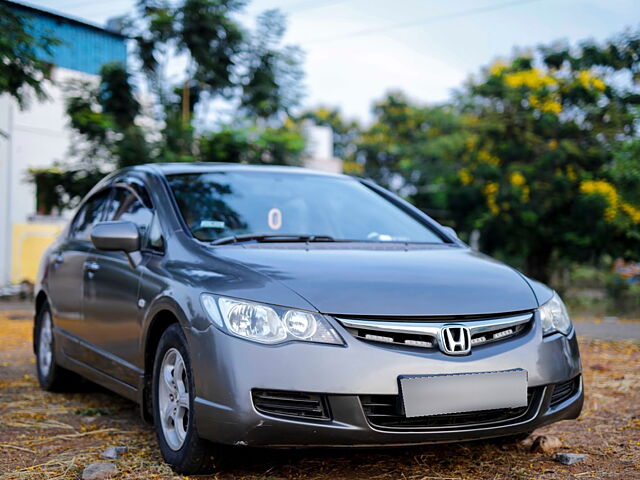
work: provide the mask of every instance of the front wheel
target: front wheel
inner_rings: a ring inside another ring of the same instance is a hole
[[[194,419],[194,385],[186,339],[179,324],[173,324],[162,335],[155,355],[153,379],[153,408],[155,431],[163,458],[176,472],[183,474],[207,473],[215,467],[218,451],[217,447],[198,437]]]
[[[36,339],[35,346],[37,375],[40,385],[44,390],[61,392],[70,390],[74,382],[74,375],[70,372],[57,364],[55,356],[55,348],[52,317],[50,307],[46,301],[41,307],[36,317],[36,321],[34,335]]]

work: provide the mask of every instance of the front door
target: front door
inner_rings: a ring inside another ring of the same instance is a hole
[[[89,342],[95,347],[93,363],[100,370],[132,386],[137,386],[138,377],[143,371],[140,352],[141,320],[141,312],[138,302],[138,294],[142,265],[133,266],[125,253],[103,251],[93,248],[87,262],[87,278],[84,291],[84,308]],[[117,186],[107,207],[104,218],[108,221],[132,221],[137,225],[143,243],[153,215],[150,205],[145,205],[134,190],[126,186]]]

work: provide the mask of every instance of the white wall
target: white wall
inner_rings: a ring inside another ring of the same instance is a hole
[[[11,114],[12,102],[8,95],[0,95],[0,286],[4,285],[8,283],[10,267],[10,246],[9,242],[11,231],[11,225],[9,221],[10,211],[10,195],[11,194],[9,164],[10,156]]]
[[[61,68],[55,68],[52,77],[54,84],[46,88],[50,99],[43,102],[32,101],[27,109],[21,111],[13,99],[5,95],[0,98],[0,130],[4,121],[11,137],[7,141],[0,138],[0,211],[0,282],[0,286],[9,283],[11,224],[25,222],[36,213],[36,196],[35,185],[28,181],[27,173],[30,168],[40,168],[52,166],[54,162],[64,160],[69,150],[71,135],[65,110],[63,86],[66,81],[73,79],[97,81],[99,77]]]
[[[331,128],[327,126],[318,126],[308,121],[304,126],[304,134],[306,142],[306,146],[304,158],[304,166],[308,168],[334,173],[342,173],[343,167],[343,160],[333,157],[333,132]]]

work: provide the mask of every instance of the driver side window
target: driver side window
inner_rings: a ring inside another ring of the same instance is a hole
[[[153,218],[153,211],[144,205],[136,193],[125,187],[114,187],[115,190],[106,212],[105,220],[110,221],[129,221],[134,223],[138,228],[142,242],[143,248],[147,243],[147,234]]]

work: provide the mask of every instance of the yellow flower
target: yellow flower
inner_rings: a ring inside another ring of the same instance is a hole
[[[475,136],[470,136],[466,139],[465,143],[465,147],[467,151],[472,151],[476,149],[478,138]]]
[[[553,139],[548,142],[548,146],[550,150],[555,150],[558,146],[558,141],[555,139]]]
[[[621,210],[625,212],[630,218],[633,224],[634,223],[635,224],[640,223],[640,209],[639,209],[628,203],[627,203],[622,202],[620,206]]]
[[[604,82],[599,78],[587,70],[582,70],[577,73],[576,79],[585,89],[589,89],[593,88],[601,92],[605,90],[606,86]]]
[[[315,112],[318,119],[322,121],[323,120],[327,120],[330,116],[331,113],[330,110],[324,107],[320,107]]]
[[[601,92],[605,90],[606,89],[606,85],[605,84],[602,80],[598,78],[594,78],[592,81],[592,84],[595,89],[601,91]]]
[[[523,186],[526,182],[526,181],[525,177],[520,173],[518,172],[514,172],[510,174],[510,181],[513,186],[519,187]]]
[[[541,111],[545,113],[552,113],[559,114],[562,110],[562,105],[557,101],[551,98],[541,99],[535,95],[531,95],[529,98],[529,102],[532,107]]]
[[[364,166],[354,161],[345,161],[343,164],[343,169],[344,173],[352,175],[361,175],[364,171]]]
[[[558,102],[553,100],[546,100],[540,107],[540,111],[547,113],[553,113],[557,115],[557,114],[561,113],[562,109],[562,105]]]
[[[507,68],[505,64],[501,59],[497,60],[489,67],[489,71],[492,75],[496,76],[501,74]]]
[[[493,155],[488,151],[483,149],[478,152],[478,160],[482,163],[491,164],[489,165],[497,166],[501,164],[500,160],[497,156]]]
[[[496,216],[500,213],[500,209],[498,205],[496,200],[498,191],[498,184],[495,182],[488,182],[483,188],[483,193],[485,194],[486,198],[487,205],[492,215]]]
[[[473,179],[473,177],[470,172],[466,168],[462,168],[458,173],[459,178],[462,184],[465,185],[472,183]]]
[[[590,74],[587,70],[582,70],[577,73],[576,79],[585,89],[589,89],[590,87]]]
[[[551,86],[557,83],[556,79],[549,75],[545,74],[538,69],[532,67],[532,69],[509,73],[504,76],[505,83],[510,87],[517,88],[525,86],[531,89],[538,89],[545,86]]]
[[[596,180],[594,181],[583,181],[580,185],[580,192],[584,194],[592,194],[601,195],[605,200],[607,204],[607,208],[605,209],[604,216],[605,220],[609,222],[613,221],[616,217],[619,203],[619,196],[615,187],[608,182],[603,180]]]
[[[567,176],[570,180],[575,181],[577,177],[573,165],[568,165],[567,168]]]

